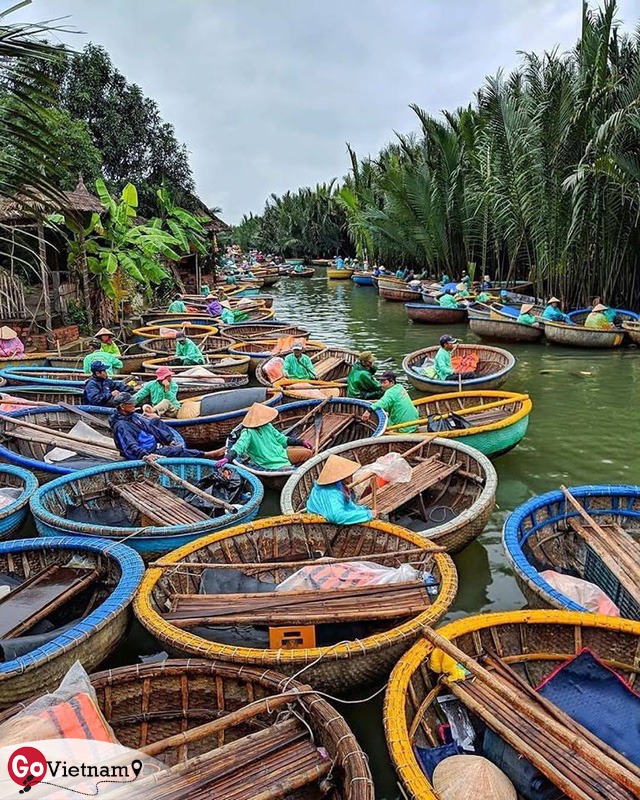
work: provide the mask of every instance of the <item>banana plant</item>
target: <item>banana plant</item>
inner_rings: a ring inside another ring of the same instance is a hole
[[[208,250],[206,232],[199,219],[188,211],[174,203],[166,187],[161,186],[156,193],[159,215],[151,219],[148,224],[154,229],[167,230],[177,241],[181,252],[185,255],[194,252],[206,254]]]

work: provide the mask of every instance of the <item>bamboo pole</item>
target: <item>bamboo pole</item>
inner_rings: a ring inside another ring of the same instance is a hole
[[[184,487],[200,498],[212,503],[214,505],[222,507],[230,513],[236,513],[237,509],[232,505],[221,500],[208,493],[203,491],[189,482],[181,478],[171,471],[154,461],[145,462],[153,469],[168,477],[172,481]]]
[[[309,412],[293,425],[283,432],[285,436],[290,436],[291,432],[305,422],[310,418],[315,415],[320,411],[330,402],[331,398],[327,398],[322,401]]]
[[[0,414],[0,421],[22,427],[50,436],[54,436],[59,439],[65,440],[70,443],[74,443],[87,444],[91,446],[113,452],[115,454],[119,453],[114,445],[109,445],[98,443],[84,437],[75,436],[71,434],[60,432],[53,433],[49,428],[32,423],[27,422],[21,419],[3,414]]]
[[[421,449],[427,443],[438,437],[439,433],[433,433],[421,438],[419,442],[408,450],[403,453],[399,453],[404,459]],[[371,477],[372,473],[368,473],[360,477],[358,480],[347,485],[347,489],[351,490]],[[376,473],[372,474],[376,476]]]

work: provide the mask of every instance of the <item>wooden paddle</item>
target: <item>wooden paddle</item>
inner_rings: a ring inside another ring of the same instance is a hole
[[[105,428],[110,430],[110,426],[108,422],[80,409],[77,407],[60,401],[57,405],[58,405],[67,411],[75,414],[86,420],[91,424],[96,426]]]
[[[157,461],[145,461],[149,466],[156,471],[164,475],[172,481],[184,487],[200,498],[212,503],[214,505],[222,507],[230,513],[237,513],[237,509],[232,505],[227,503],[200,489],[189,482],[181,478],[170,470],[157,463]]]
[[[529,399],[529,394],[515,394],[505,399],[475,406],[434,416],[433,419],[445,419],[454,414],[458,416],[462,416],[480,412],[516,402],[523,402]],[[394,430],[426,422],[426,418],[423,418],[424,422],[421,423],[420,419],[398,423],[387,427],[386,431]]]
[[[298,421],[291,426],[283,432],[285,436],[289,436],[293,430],[294,430],[309,419],[320,411],[330,402],[332,398],[327,398],[322,401],[309,412]]]

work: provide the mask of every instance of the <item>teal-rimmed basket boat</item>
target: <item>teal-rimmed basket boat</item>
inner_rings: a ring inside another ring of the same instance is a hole
[[[146,479],[168,488],[177,485],[142,461],[127,461],[95,467],[55,479],[38,490],[31,499],[31,510],[39,533],[43,536],[76,535],[91,538],[101,538],[115,542],[125,540],[147,561],[184,545],[201,536],[252,520],[257,514],[264,495],[263,486],[256,477],[240,467],[232,465],[231,469],[243,478],[246,498],[234,513],[226,512],[219,516],[193,523],[158,526],[141,524],[140,516],[131,507],[127,514],[129,525],[123,525],[81,521],[69,518],[69,510],[84,508],[89,513],[99,514],[125,504],[109,484],[122,486]],[[163,458],[161,464],[181,478],[195,484],[216,471],[215,462],[207,459],[193,458]]]
[[[520,587],[531,606],[541,608],[553,608],[585,612],[586,608],[555,589],[539,574],[546,569],[579,577],[599,586],[619,608],[623,617],[640,620],[640,606],[601,559],[571,527],[570,519],[580,519],[579,512],[569,503],[561,490],[555,490],[532,498],[518,507],[507,517],[503,529],[503,545]],[[569,488],[570,492],[598,524],[615,532],[617,526],[640,542],[640,485],[585,485]]]
[[[86,608],[91,599],[86,600],[85,607],[79,611],[77,620],[46,636],[32,637],[33,648],[0,663],[0,707],[6,707],[39,692],[56,688],[70,667],[79,660],[89,673],[101,663],[114,649],[126,632],[130,615],[129,607],[143,577],[144,565],[139,555],[128,546],[104,540],[73,537],[53,537],[0,541],[0,571],[26,579],[47,567],[56,564],[64,566],[75,556],[99,570],[97,594],[93,601],[93,608]],[[21,637],[13,640],[16,651],[21,644],[23,649],[30,644]]]
[[[19,467],[6,464],[1,464],[0,469],[0,487],[16,489],[20,492],[19,496],[8,504],[0,508],[0,539],[5,539],[18,533],[22,527],[29,513],[29,502],[32,495],[38,487],[38,481],[33,473]]]

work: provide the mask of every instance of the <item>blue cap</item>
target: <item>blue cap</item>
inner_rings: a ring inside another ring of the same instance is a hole
[[[92,362],[90,368],[92,373],[103,371],[106,371],[109,367],[101,361],[97,360]]]

